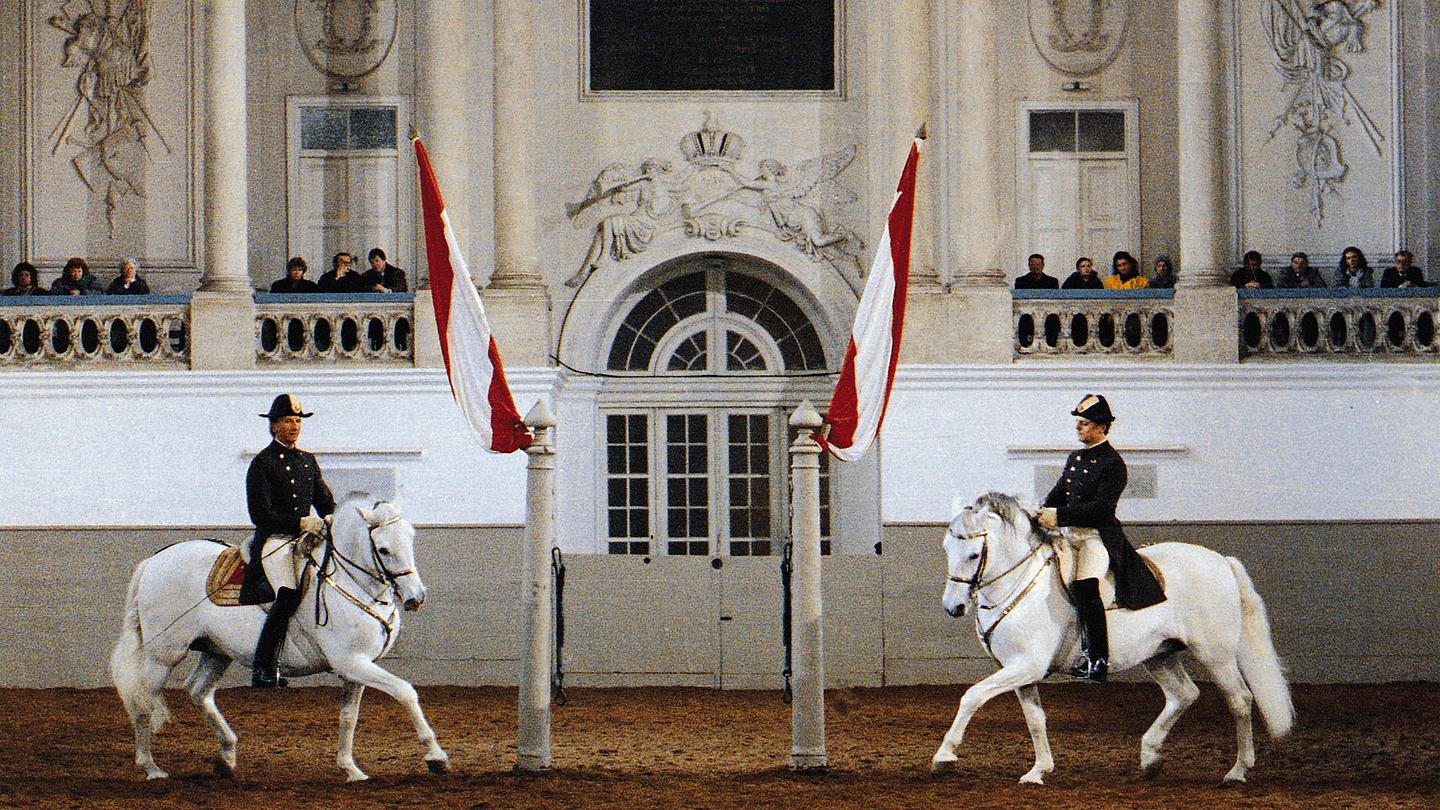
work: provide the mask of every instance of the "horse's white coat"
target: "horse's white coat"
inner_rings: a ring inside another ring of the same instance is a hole
[[[341,565],[331,575],[334,585],[318,585],[312,569],[307,593],[292,621],[279,661],[283,675],[298,676],[333,670],[347,685],[340,716],[340,739],[337,763],[352,781],[368,778],[356,765],[352,754],[354,731],[364,686],[374,686],[406,706],[432,772],[448,768],[448,756],[438,744],[411,684],[374,663],[394,643],[400,627],[400,606],[417,609],[427,595],[413,558],[414,529],[392,504],[349,495],[337,508],[332,531],[336,551],[359,567]],[[221,755],[215,767],[227,776],[236,766],[236,736],[215,705],[216,683],[233,661],[249,667],[265,613],[259,606],[218,607],[206,599],[205,584],[210,567],[225,546],[197,539],[170,546],[138,564],[129,585],[122,631],[111,655],[111,676],[135,728],[137,765],[152,779],[166,777],[151,755],[151,738],[169,716],[161,692],[170,671],[186,657],[191,643],[202,638],[208,642],[184,687],[219,738]],[[371,615],[337,590],[342,588],[377,615]],[[316,597],[322,598],[322,625],[316,624]],[[388,635],[377,616],[391,622],[392,630]]]
[[[1165,693],[1165,707],[1142,738],[1140,766],[1152,775],[1162,762],[1161,746],[1179,717],[1200,693],[1177,653],[1164,654],[1167,640],[1182,642],[1223,692],[1236,724],[1237,758],[1224,780],[1241,783],[1256,760],[1251,715],[1252,701],[1257,704],[1272,736],[1283,737],[1294,723],[1294,706],[1272,641],[1264,604],[1239,561],[1192,544],[1163,543],[1140,550],[1163,571],[1167,601],[1139,611],[1119,610],[1108,612],[1111,671],[1144,665]],[[1051,673],[1065,670],[1075,655],[1079,640],[1075,611],[1062,586],[1043,536],[1011,496],[991,493],[958,510],[945,536],[949,578],[942,603],[951,616],[961,615],[968,601],[976,602],[977,633],[990,632],[990,652],[1002,668],[965,691],[955,718],[931,761],[936,771],[954,764],[967,722],[981,706],[1002,692],[1014,690],[1020,700],[1035,750],[1035,765],[1019,781],[1039,784],[1054,765],[1036,684]],[[984,550],[986,562],[978,593],[969,592]]]

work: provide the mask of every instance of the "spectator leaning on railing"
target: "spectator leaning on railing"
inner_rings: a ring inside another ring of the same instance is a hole
[[[119,274],[110,284],[105,291],[107,295],[144,295],[151,294],[148,285],[144,279],[138,275],[138,264],[135,259],[127,257],[122,260],[119,270]]]
[[[1303,252],[1297,252],[1292,255],[1290,263],[1281,273],[1278,283],[1278,287],[1287,289],[1304,288],[1323,288],[1327,286],[1321,274],[1309,264],[1308,255]]]
[[[1036,253],[1030,255],[1027,260],[1028,272],[1016,278],[1014,282],[1014,289],[1059,289],[1059,280],[1045,273],[1045,259],[1043,255]]]
[[[1104,288],[1112,290],[1143,289],[1149,286],[1148,278],[1139,272],[1138,265],[1132,255],[1125,251],[1117,251],[1112,258],[1112,274],[1103,281]]]
[[[1258,251],[1251,250],[1244,254],[1242,267],[1231,274],[1230,282],[1234,287],[1242,289],[1268,289],[1274,287],[1273,279],[1262,267],[1263,258]]]
[[[1103,289],[1104,285],[1099,276],[1095,273],[1092,260],[1087,257],[1082,257],[1076,260],[1076,271],[1069,276],[1062,285],[1062,289]]]
[[[364,291],[362,278],[361,274],[354,269],[354,257],[346,252],[339,252],[332,257],[332,270],[322,275],[318,283],[318,291],[322,293],[352,293]]]
[[[1400,250],[1393,255],[1394,265],[1386,269],[1382,275],[1380,286],[1384,288],[1404,288],[1425,287],[1429,286],[1425,280],[1422,270],[1413,266],[1413,254],[1407,250]]]
[[[1338,265],[1335,280],[1335,287],[1367,288],[1374,286],[1373,272],[1363,252],[1358,247],[1350,246],[1344,249]]]
[[[0,294],[6,296],[44,296],[49,294],[38,284],[38,272],[32,263],[22,261],[16,264],[11,274],[12,285]]]
[[[1154,288],[1167,289],[1174,288],[1176,283],[1176,277],[1172,262],[1167,255],[1157,255],[1154,261],[1154,270],[1149,279],[1149,287]]]
[[[51,295],[71,295],[69,296],[100,294],[101,291],[94,277],[90,274],[88,264],[84,258],[78,257],[71,257],[65,264],[61,275],[51,286]]]
[[[391,292],[396,293],[408,292],[408,285],[405,271],[389,264],[383,250],[377,247],[371,249],[368,254],[369,270],[365,272],[361,278],[362,291],[381,293]]]
[[[286,265],[286,276],[272,283],[269,289],[270,293],[313,293],[319,291],[316,282],[304,278],[309,266],[303,258],[298,256],[290,259]]]

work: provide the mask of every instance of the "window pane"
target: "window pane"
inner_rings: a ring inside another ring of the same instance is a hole
[[[649,538],[649,490],[648,433],[645,416],[629,414],[607,414],[605,419],[607,467],[606,471],[607,529],[611,538]],[[629,551],[638,547],[635,543],[611,543],[608,547],[610,553],[648,553],[648,541],[641,552]]]
[[[346,110],[341,108],[303,107],[301,111],[301,149],[317,149],[344,150],[347,145],[348,116]]]
[[[727,417],[728,487],[729,548],[732,555],[758,556],[769,553],[746,541],[769,539],[772,535],[772,513],[769,495],[770,416],[766,414],[732,414]]]
[[[350,146],[354,149],[397,149],[396,126],[396,109],[387,107],[379,108],[359,108],[351,110],[350,121]]]
[[[1075,132],[1076,123],[1074,111],[1032,111],[1029,115],[1029,152],[1074,152],[1076,147]]]
[[[669,538],[708,538],[709,534],[708,419],[704,414],[667,414],[666,419],[666,527]],[[675,553],[707,553],[693,550],[708,545],[703,541],[698,544],[667,544],[669,549],[683,549]]]
[[[1080,111],[1079,116],[1079,151],[1092,152],[1123,152],[1125,148],[1125,113],[1121,111]]]

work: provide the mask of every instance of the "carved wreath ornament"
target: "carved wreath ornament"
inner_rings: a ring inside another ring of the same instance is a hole
[[[863,241],[840,221],[839,210],[857,200],[857,195],[837,179],[856,160],[856,144],[788,166],[775,158],[762,159],[751,172],[737,169],[745,146],[741,136],[717,128],[707,113],[704,128],[683,138],[679,148],[689,168],[679,169],[673,161],[659,157],[646,158],[635,171],[621,161],[601,169],[582,200],[566,205],[566,214],[577,228],[593,229],[594,237],[580,268],[566,285],[578,286],[606,261],[620,263],[647,249],[663,232],[676,231],[689,238],[718,242],[737,237],[747,229],[763,230],[816,261],[826,261],[845,272],[859,274]]]
[[[76,69],[75,97],[65,116],[58,122],[49,135],[52,157],[64,146],[78,149],[69,162],[90,193],[103,196],[109,233],[113,238],[116,229],[115,212],[124,196],[145,197],[140,173],[148,157],[151,134],[169,154],[171,150],[147,109],[143,92],[151,79],[148,42],[149,22],[147,0],[113,3],[108,0],[66,0],[46,22],[63,33],[61,67]]]
[[[393,46],[398,28],[398,9],[396,0],[295,0],[294,15],[296,34],[303,51],[313,66],[327,76],[343,80],[360,78],[374,71],[385,61]]]
[[[1318,228],[1323,222],[1325,197],[1335,193],[1348,172],[1337,135],[1341,124],[1358,123],[1377,155],[1382,154],[1383,133],[1346,85],[1352,71],[1341,55],[1364,53],[1365,18],[1379,6],[1377,0],[1268,0],[1261,17],[1286,97],[1286,108],[1276,117],[1266,142],[1273,140],[1283,128],[1296,131],[1296,170],[1290,182],[1294,188],[1309,188],[1312,213]]]
[[[1056,70],[1069,75],[1084,76],[1098,73],[1114,60],[1123,41],[1128,25],[1130,0],[1027,0],[1027,15],[1032,40],[1041,56]]]

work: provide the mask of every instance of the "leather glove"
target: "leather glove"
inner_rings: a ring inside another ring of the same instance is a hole
[[[316,536],[322,536],[325,529],[325,522],[320,518],[310,515],[299,517],[299,525],[301,533]]]
[[[1057,527],[1057,509],[1049,507],[1045,507],[1037,510],[1036,519],[1041,528],[1048,530],[1055,530]]]
[[[333,513],[323,517],[324,524],[328,527],[333,527],[334,515]]]

